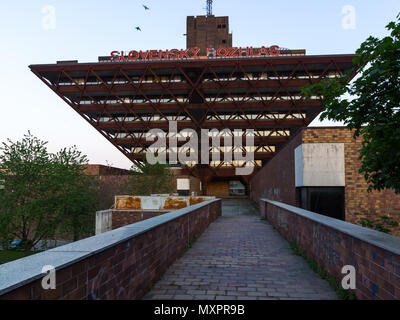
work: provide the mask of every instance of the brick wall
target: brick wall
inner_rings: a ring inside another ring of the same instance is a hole
[[[85,174],[89,175],[100,176],[125,175],[129,175],[129,170],[122,169],[118,168],[101,165],[91,164],[89,164],[85,166],[85,171],[84,169]]]
[[[190,181],[190,186],[189,195],[193,194],[191,193],[193,192],[197,194],[198,195],[202,195],[203,193],[200,187],[201,180],[199,178],[185,174],[182,174],[180,169],[175,169],[171,171],[173,172],[174,178],[173,176],[174,182],[173,180],[174,193],[178,193],[177,184],[177,179],[189,179]]]
[[[341,272],[343,266],[348,265],[354,266],[356,270],[356,288],[355,292],[357,299],[395,300],[400,299],[400,238],[320,215],[294,207],[278,203],[273,203],[269,201],[260,201],[261,215],[269,221],[288,241],[295,241],[300,249],[311,259],[321,265],[341,282],[344,276]]]
[[[146,294],[153,284],[159,280],[170,265],[185,252],[191,240],[201,235],[211,222],[221,215],[221,200],[214,200],[179,210],[125,227],[28,257],[11,262],[0,266],[0,299],[42,299],[46,300],[53,299],[140,299]],[[56,290],[43,290],[41,286],[42,275],[41,268],[45,265],[53,265],[56,269]],[[15,270],[24,270],[16,274]]]
[[[126,186],[126,183],[128,179],[128,176],[120,175],[111,175],[109,176],[106,175],[102,176],[98,176],[100,188],[97,201],[100,209],[106,209],[111,208],[114,204],[116,195],[129,194],[129,191]]]
[[[400,195],[395,195],[393,191],[386,190],[381,192],[375,191],[368,193],[367,190],[368,186],[364,178],[359,172],[361,162],[358,158],[361,145],[361,139],[355,140],[351,131],[344,127],[330,127],[316,128],[310,127],[303,130],[297,135],[272,159],[251,179],[251,200],[258,202],[260,198],[265,198],[282,202],[294,206],[298,205],[296,197],[294,159],[294,149],[302,143],[344,143],[345,163],[345,219],[350,222],[355,223],[362,218],[374,219],[380,215],[390,215],[396,220],[400,222]],[[400,237],[400,226],[392,233]]]
[[[358,172],[361,166],[361,160],[359,160],[359,151],[361,147],[362,139],[358,138],[356,141],[353,137],[353,132],[345,128],[339,128],[307,128],[303,133],[303,143],[344,143],[345,149],[345,211],[346,221],[355,223],[361,218],[366,218],[373,219],[380,215],[390,215],[400,223],[400,195],[395,195],[394,191],[388,190],[379,192],[377,191],[367,192],[368,185],[362,175]],[[393,234],[400,237],[400,228],[397,228]]]
[[[200,186],[201,182],[199,178],[191,176],[190,179],[190,185],[191,187],[190,194],[192,194],[192,192],[200,196],[203,194]]]
[[[212,15],[210,16],[199,16],[195,17],[191,16],[187,16],[187,48],[192,48],[196,47],[200,48],[200,55],[206,56],[207,48],[211,48],[232,47],[232,34],[229,34],[229,17],[216,17]],[[222,26],[226,26],[223,29]]]
[[[282,202],[293,205],[296,205],[295,174],[294,149],[301,144],[303,134],[299,133],[273,158],[250,180],[250,197],[254,202],[259,202],[260,198],[265,198]]]
[[[167,213],[166,211],[126,211],[112,210],[112,229],[115,229],[128,225],[141,221],[145,220],[161,215]]]
[[[229,186],[229,181],[213,181],[215,182],[211,182],[207,183],[207,195],[209,196],[211,195],[219,197],[227,197],[230,195]]]

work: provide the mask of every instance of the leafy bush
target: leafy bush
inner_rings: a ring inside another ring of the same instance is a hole
[[[382,232],[390,234],[393,230],[393,228],[399,227],[399,223],[396,221],[391,217],[382,215],[378,218],[372,221],[372,220],[365,218],[358,220],[358,222],[361,226],[376,230]]]

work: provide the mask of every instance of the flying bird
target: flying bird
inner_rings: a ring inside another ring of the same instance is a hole
[[[135,28],[137,31],[142,31],[140,27],[139,26]]]
[[[145,5],[143,5],[144,9],[146,10],[150,10],[149,7],[148,7]]]

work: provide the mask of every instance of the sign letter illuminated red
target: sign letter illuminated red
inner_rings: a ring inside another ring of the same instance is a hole
[[[226,57],[227,56],[229,52],[228,49],[223,47],[224,48],[219,48],[217,51],[218,56],[222,57]]]

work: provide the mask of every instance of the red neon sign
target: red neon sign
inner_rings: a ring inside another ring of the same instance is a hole
[[[193,59],[202,57],[200,54],[200,48],[196,47],[195,48],[183,49],[159,50],[151,50],[141,51],[133,50],[128,52],[120,51],[111,51],[111,57],[112,61],[123,61],[146,60],[181,59]],[[223,47],[218,49],[212,48],[207,48],[206,57],[210,58],[217,57],[239,57],[243,56],[248,57],[273,56],[280,54],[280,48],[276,45],[272,45],[274,46],[257,48],[249,47],[241,48],[243,47],[235,47],[227,48]]]

